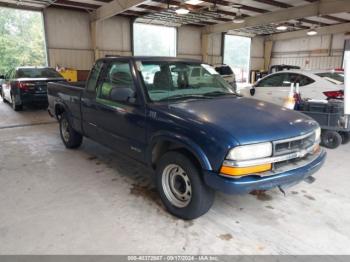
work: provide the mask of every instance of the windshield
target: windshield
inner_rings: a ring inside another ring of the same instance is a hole
[[[190,98],[209,98],[224,95],[234,95],[230,85],[211,67],[207,65],[197,63],[177,62],[156,62],[140,61],[136,63],[140,72],[149,97],[151,101],[182,100]]]
[[[338,85],[344,84],[344,74],[342,73],[330,72],[327,72],[323,73],[319,73],[315,74],[317,75],[328,81]]]
[[[21,68],[17,70],[17,78],[62,78],[62,74],[61,76],[58,72],[51,68]]]

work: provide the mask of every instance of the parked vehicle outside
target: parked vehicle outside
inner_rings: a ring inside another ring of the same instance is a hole
[[[271,104],[239,96],[234,93],[231,87],[214,69],[197,61],[174,58],[142,57],[126,57],[122,58],[105,58],[97,61],[91,72],[85,87],[75,86],[68,83],[48,83],[49,114],[59,119],[61,139],[67,148],[76,148],[81,145],[83,137],[87,137],[134,159],[154,169],[156,174],[156,185],[163,203],[171,214],[184,219],[194,219],[206,213],[213,204],[215,191],[234,194],[247,193],[256,190],[266,190],[278,187],[282,189],[308,179],[320,168],[325,160],[326,154],[319,146],[320,128],[314,120],[300,113]],[[201,68],[205,72],[199,81],[193,81],[187,77],[194,68]],[[154,81],[145,81],[145,76]],[[148,74],[155,71],[154,76]]]
[[[2,93],[2,86],[5,80],[5,76],[4,75],[0,75],[0,96]]]
[[[17,111],[22,109],[24,105],[35,104],[47,104],[47,83],[54,81],[64,81],[64,78],[56,71],[52,68],[44,67],[18,67],[10,70],[5,76],[4,81],[2,85],[1,95],[4,101],[12,104],[13,109]]]
[[[237,87],[236,79],[235,75],[233,71],[229,65],[221,64],[216,64],[218,65],[214,65],[215,70],[232,86],[235,91]]]
[[[283,71],[271,74],[261,79],[252,87],[241,90],[240,94],[247,97],[251,97],[260,100],[277,104],[282,106],[290,90],[291,83],[299,83],[300,87],[300,94],[303,99],[314,99],[318,100],[327,99],[327,95],[337,96],[341,96],[344,89],[344,73],[341,71],[329,71],[321,70],[317,71],[297,70],[290,71]],[[335,93],[326,93],[328,92],[337,92]]]

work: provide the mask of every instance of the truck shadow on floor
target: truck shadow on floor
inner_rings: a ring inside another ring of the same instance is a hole
[[[134,196],[142,198],[151,205],[157,205],[157,211],[163,215],[169,216],[177,220],[177,219],[167,213],[161,201],[155,185],[155,175],[154,171],[118,152],[109,149],[89,139],[85,138],[83,144],[79,150],[85,152],[87,160],[95,163],[97,174],[106,172],[111,173],[111,182],[123,181],[129,185],[129,193]],[[271,191],[259,191],[253,192],[244,196],[232,196],[219,193],[217,194],[216,199],[218,203],[218,210],[221,210],[225,205],[225,208],[229,207],[235,209],[234,212],[242,212],[245,208],[258,207],[267,212],[271,212],[275,209],[270,202],[278,199],[282,200],[285,197],[277,190]],[[296,190],[291,192],[287,193],[287,197],[298,198]]]
[[[118,152],[113,151],[86,138],[80,150],[82,150],[88,155],[87,160],[95,162],[96,166],[100,166],[96,172],[96,173],[100,173],[104,172],[108,169],[113,170],[113,176],[111,179],[112,182],[117,181],[122,178],[129,184],[131,185],[130,190],[130,194],[142,198],[155,204],[165,210],[165,209],[161,202],[155,183],[155,174],[153,170],[138,162],[125,156]]]

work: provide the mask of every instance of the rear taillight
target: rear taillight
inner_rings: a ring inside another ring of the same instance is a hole
[[[344,91],[342,90],[339,90],[335,91],[328,91],[322,93],[328,98],[326,99],[343,99],[344,97]]]
[[[17,88],[18,88],[24,91],[27,91],[28,89],[29,88],[27,83],[21,82],[17,82]]]

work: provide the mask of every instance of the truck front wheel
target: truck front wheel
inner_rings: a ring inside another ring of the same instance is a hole
[[[66,147],[71,149],[76,148],[78,148],[82,143],[83,138],[82,135],[75,131],[70,124],[66,113],[63,113],[59,121],[60,132],[61,138],[63,142]]]
[[[194,219],[206,213],[212,206],[214,199],[214,191],[204,184],[199,170],[190,158],[183,154],[174,151],[166,153],[159,161],[157,164],[157,187],[162,201],[168,211],[175,216],[187,220]]]

